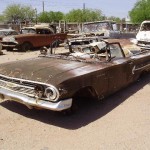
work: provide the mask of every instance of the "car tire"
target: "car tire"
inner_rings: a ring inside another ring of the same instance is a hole
[[[28,42],[24,43],[23,43],[20,48],[20,50],[25,52],[26,51],[31,50],[32,46],[32,44]]]

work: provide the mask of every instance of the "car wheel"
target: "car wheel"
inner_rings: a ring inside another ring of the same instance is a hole
[[[31,50],[32,46],[32,44],[27,42],[25,43],[23,43],[20,49],[22,51],[26,51]]]

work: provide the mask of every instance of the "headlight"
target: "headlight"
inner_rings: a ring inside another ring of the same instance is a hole
[[[48,99],[48,100],[52,101],[56,101],[58,99],[59,95],[59,94],[58,90],[54,87],[49,87],[45,89],[45,95]]]
[[[34,88],[34,96],[37,98],[50,101],[57,101],[60,95],[58,89],[51,85],[50,86],[40,85],[36,85]]]

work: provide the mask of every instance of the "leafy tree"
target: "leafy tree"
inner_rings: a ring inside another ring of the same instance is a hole
[[[5,18],[4,15],[0,15],[0,22],[4,22]]]
[[[84,10],[80,9],[74,9],[72,10],[68,13],[66,14],[65,19],[66,21],[71,22],[88,22],[93,21],[102,20],[102,14],[101,10],[85,9]]]
[[[136,2],[133,9],[129,12],[129,16],[130,16],[132,22],[135,23],[140,23],[145,20],[149,20],[150,18],[150,0],[140,0]]]
[[[10,4],[12,5],[8,5],[6,9],[5,9],[3,13],[6,18],[8,21],[16,23],[20,21],[31,20],[31,21],[36,17],[36,13],[35,8],[34,10],[31,6],[27,6],[18,4]]]
[[[82,20],[83,16],[83,11],[80,9],[75,9],[77,10],[74,9],[72,10],[68,13],[66,14],[65,19],[66,21],[71,22],[82,22],[83,18]]]
[[[55,12],[55,22],[59,22],[59,20],[63,20],[64,16],[64,14],[62,12],[58,11],[59,12]]]
[[[112,17],[107,17],[107,20],[112,20],[116,22],[116,23],[120,23],[121,21],[122,20],[118,17],[110,16]]]
[[[49,23],[54,22],[59,22],[59,20],[62,20],[64,16],[65,15],[61,12],[60,11],[56,12],[51,11],[49,12],[43,12],[38,15],[38,21],[41,22]]]
[[[49,23],[50,22],[49,17],[49,13],[47,12],[43,12],[39,14],[38,17],[38,21],[44,23]]]

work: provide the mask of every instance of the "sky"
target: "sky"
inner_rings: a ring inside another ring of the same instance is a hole
[[[44,3],[44,10],[47,11],[60,11],[64,13],[66,13],[73,9],[81,9],[83,8],[83,4],[85,4],[85,8],[96,9],[100,9],[105,16],[113,16],[122,18],[126,18],[128,17],[128,13],[134,6],[134,4],[138,1],[136,0],[0,0],[0,15],[5,10],[8,5],[15,4],[19,4],[28,5],[32,6],[33,9],[37,8],[37,13],[39,13],[43,11],[43,1]]]

